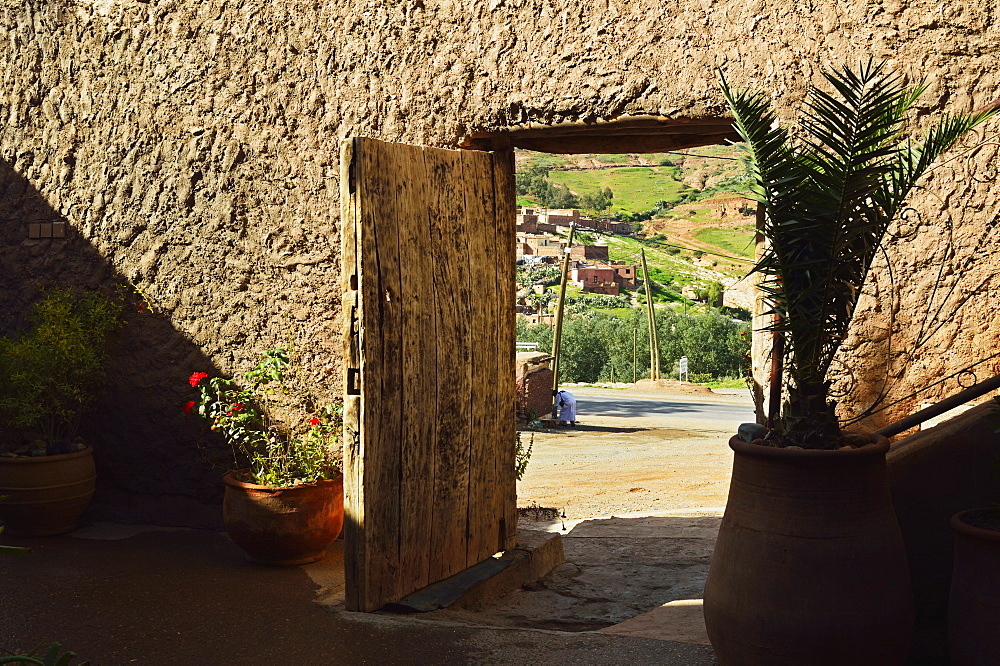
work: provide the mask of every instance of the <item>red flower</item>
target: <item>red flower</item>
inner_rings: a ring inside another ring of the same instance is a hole
[[[191,400],[186,403],[184,408],[183,410],[185,414],[190,414],[190,413],[192,409],[195,405],[195,401]]]
[[[203,372],[195,372],[189,377],[189,382],[192,387],[197,387],[201,380],[209,376],[208,374]]]
[[[317,418],[313,418],[309,421],[310,425],[315,426],[320,424],[320,420]]]
[[[232,416],[233,412],[232,411],[228,411],[230,412],[227,412],[227,416]]]
[[[234,411],[238,411],[243,408],[246,406],[242,403],[234,403],[232,406],[232,410]]]

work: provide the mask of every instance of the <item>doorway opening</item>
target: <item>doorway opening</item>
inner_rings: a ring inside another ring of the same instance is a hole
[[[728,460],[721,462],[716,485],[690,474],[674,476],[674,489],[648,470],[664,459],[655,443],[706,432],[694,403],[711,403],[743,389],[753,303],[752,287],[744,277],[754,258],[755,209],[744,197],[750,181],[732,141],[738,139],[728,118],[680,121],[642,116],[604,123],[519,128],[467,138],[465,148],[514,151],[517,192],[516,338],[521,348],[517,368],[522,445],[537,439],[518,494],[522,517],[539,514],[535,507],[552,508],[567,519],[678,508],[678,493],[688,482],[707,490],[681,505],[723,504]],[[551,367],[558,296],[566,251],[569,255],[557,386],[577,395],[576,425],[560,431],[558,410],[552,412]],[[737,423],[754,420],[753,407],[718,408],[722,446]],[[653,302],[659,352],[652,355],[648,303]],[[622,473],[608,477],[608,466],[622,450]],[[658,413],[682,417],[683,423],[658,418]],[[562,443],[548,448],[546,438],[555,438]]]

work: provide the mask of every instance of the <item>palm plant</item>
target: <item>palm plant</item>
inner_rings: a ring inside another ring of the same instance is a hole
[[[754,184],[754,198],[764,207],[765,219],[762,231],[769,244],[752,272],[762,274],[761,288],[774,323],[764,329],[785,336],[784,360],[789,379],[787,399],[768,439],[775,445],[811,448],[836,448],[841,438],[826,372],[848,330],[863,285],[887,229],[922,174],[965,133],[990,118],[998,110],[992,106],[971,114],[947,114],[918,140],[905,135],[906,115],[927,87],[923,81],[909,88],[901,77],[870,61],[855,72],[848,68],[823,73],[835,93],[811,87],[796,136],[780,124],[764,93],[734,90],[720,73],[720,84],[742,141]]]

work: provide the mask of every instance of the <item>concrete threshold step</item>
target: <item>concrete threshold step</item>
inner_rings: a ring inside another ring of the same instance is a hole
[[[489,558],[450,577],[421,589],[396,602],[384,605],[381,610],[396,613],[426,612],[447,608],[476,610],[528,584],[533,583],[548,574],[551,570],[565,561],[560,534],[523,530],[518,530],[516,547],[498,557]]]

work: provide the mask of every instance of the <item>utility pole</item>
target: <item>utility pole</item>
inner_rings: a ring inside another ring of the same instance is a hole
[[[651,378],[657,380],[661,378],[660,371],[660,357],[658,339],[658,333],[656,327],[655,311],[651,289],[651,281],[649,275],[644,249],[641,249],[641,256],[647,301],[650,345],[651,365]]]
[[[637,383],[637,327],[633,318],[633,352],[632,356],[633,374],[633,384]]]
[[[568,240],[564,252],[562,265],[560,287],[557,304],[553,346],[553,396],[558,391],[561,338],[566,287],[568,280],[568,271],[571,248],[576,224],[571,222]]]

